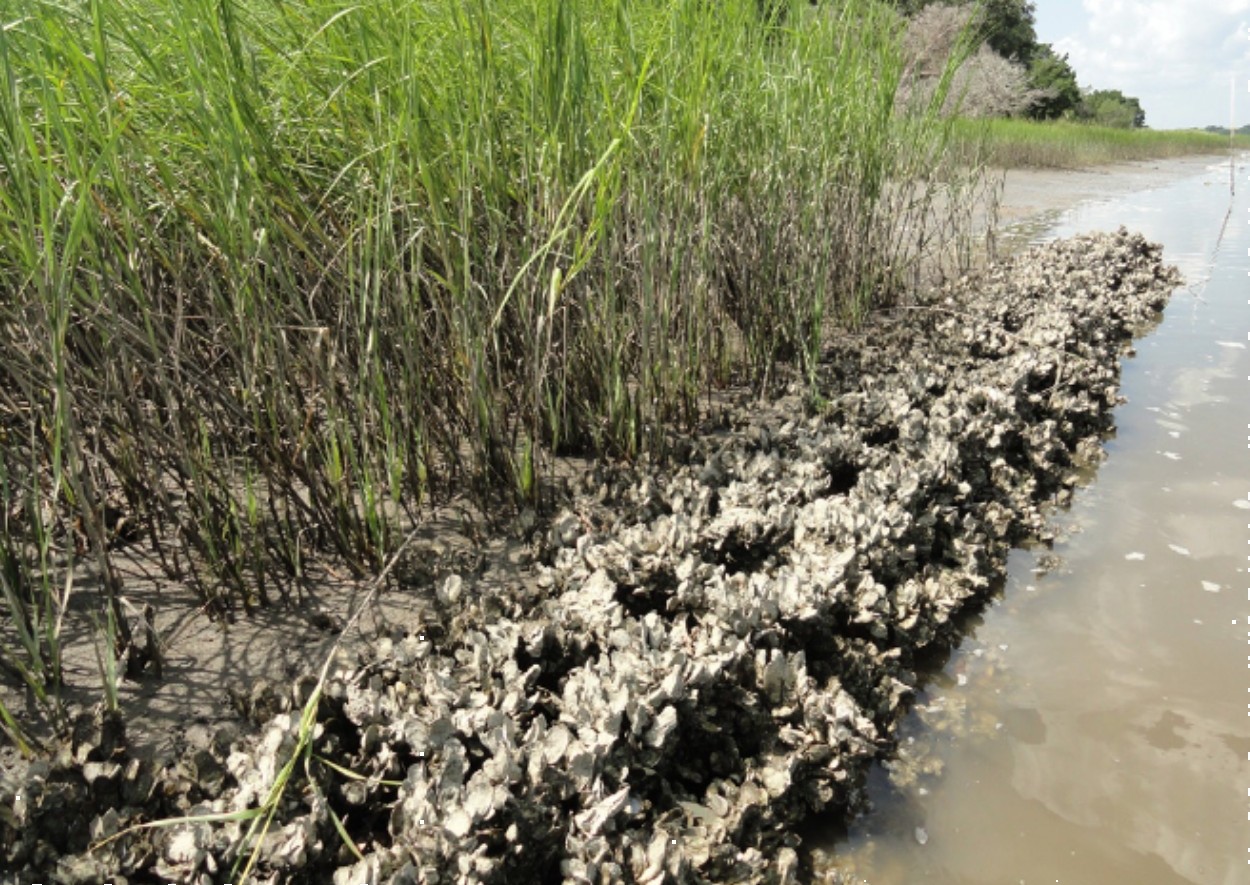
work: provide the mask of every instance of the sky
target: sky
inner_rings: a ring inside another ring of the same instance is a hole
[[[1038,41],[1052,44],[1060,54],[1066,53],[1082,88],[1115,89],[1139,99],[1146,113],[1146,126],[1157,129],[1227,125],[1230,114],[1230,77],[1235,86],[1235,116],[1238,126],[1250,123],[1250,0],[1035,0]]]

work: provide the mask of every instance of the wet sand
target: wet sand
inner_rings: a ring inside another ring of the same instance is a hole
[[[1006,171],[998,212],[999,225],[1003,228],[1002,241],[1010,249],[1022,244],[1054,223],[1061,214],[1081,204],[1108,200],[1131,193],[1159,187],[1183,177],[1198,173],[1220,161],[1219,155],[1198,155],[1171,159],[1134,162],[1075,170],[1043,169],[1016,169]]]

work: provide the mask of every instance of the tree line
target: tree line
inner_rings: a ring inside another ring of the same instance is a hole
[[[1036,4],[1027,0],[892,0],[892,5],[910,20],[919,41],[941,40],[940,33],[949,32],[951,21],[966,21],[973,29],[973,38],[998,59],[980,58],[981,79],[993,78],[998,88],[988,88],[988,83],[969,83],[973,114],[1025,116],[1040,120],[1071,119],[1120,128],[1140,128],[1145,126],[1145,113],[1138,99],[1113,89],[1081,89],[1067,54],[1059,54],[1052,45],[1038,40],[1035,27]],[[1002,82],[1011,83],[1003,96]]]

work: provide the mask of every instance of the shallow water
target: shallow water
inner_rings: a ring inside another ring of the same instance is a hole
[[[941,672],[928,683],[905,727],[902,759],[871,775],[874,810],[844,834],[828,834],[822,847],[839,857],[838,867],[873,885],[904,883],[1197,883],[1215,885],[1250,882],[1250,692],[1247,555],[1250,536],[1250,312],[1245,308],[1250,291],[1250,157],[1242,157],[1233,198],[1226,164],[1151,190],[1075,208],[1036,239],[1126,226],[1164,244],[1166,258],[1181,267],[1189,285],[1175,293],[1160,325],[1137,343],[1138,356],[1125,362],[1116,436],[1107,443],[1109,458],[1058,521],[1069,534],[1053,548],[1062,561],[1054,571],[1039,574],[1040,552],[1013,552],[1005,589]]]

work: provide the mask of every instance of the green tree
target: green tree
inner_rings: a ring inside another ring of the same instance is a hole
[[[889,0],[902,15],[912,17],[922,9],[940,2],[944,5],[970,6],[975,9],[975,25],[981,40],[988,43],[995,52],[1010,60],[1028,63],[1038,45],[1035,28],[1035,3],[1030,0]]]
[[[1050,44],[1039,44],[1032,54],[1029,64],[1029,85],[1041,94],[1030,109],[1029,115],[1036,119],[1055,119],[1075,111],[1081,100],[1081,93],[1077,80],[1076,73],[1069,63],[1067,54],[1059,55]]]
[[[994,50],[1005,58],[1028,64],[1038,47],[1035,25],[1035,4],[1029,0],[979,0],[972,5],[977,6],[977,22],[983,38]]]
[[[1118,128],[1142,128],[1145,124],[1145,113],[1137,98],[1126,96],[1118,90],[1092,90],[1085,93],[1077,110],[1077,116],[1081,119],[1100,125]]]
[[[910,18],[922,9],[938,0],[886,0],[901,14]]]

